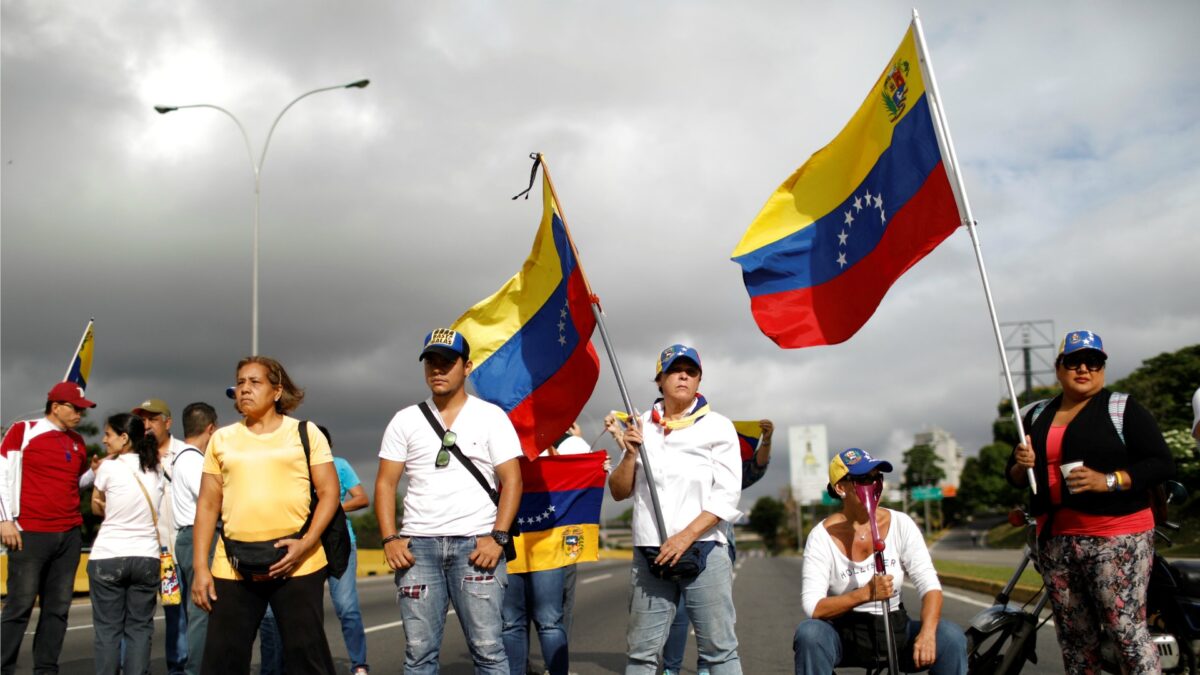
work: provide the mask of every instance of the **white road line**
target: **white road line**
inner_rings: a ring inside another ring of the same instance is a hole
[[[595,582],[604,580],[613,577],[613,573],[606,573],[587,578],[580,581],[581,584],[589,584]]]
[[[391,628],[399,627],[403,625],[402,620],[374,626],[364,629],[364,633],[371,633]],[[451,616],[456,614],[455,609],[448,609],[447,616]]]

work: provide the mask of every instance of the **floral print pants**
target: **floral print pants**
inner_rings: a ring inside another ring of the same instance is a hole
[[[1100,673],[1100,644],[1103,637],[1115,645],[1125,673],[1154,674],[1160,671],[1157,649],[1152,643],[1146,620],[1146,597],[1154,550],[1152,530],[1141,533],[1109,537],[1081,536],[1053,536],[1040,546],[1039,559],[1043,577],[1048,589],[1066,674]]]

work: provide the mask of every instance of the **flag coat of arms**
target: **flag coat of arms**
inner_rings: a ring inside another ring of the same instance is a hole
[[[962,224],[942,156],[912,27],[853,118],[830,144],[817,152],[776,190],[749,227],[731,257],[742,269],[754,317],[761,331],[782,347],[791,348],[840,343],[848,339],[869,319],[892,284]]]
[[[591,309],[591,296],[543,166],[543,216],[530,254],[519,272],[494,294],[472,307],[452,325],[466,336],[471,346],[472,374],[468,377],[480,397],[501,407],[512,421],[527,457],[532,458],[553,444],[575,421],[593,392],[599,373],[599,359],[589,340],[596,324]]]
[[[554,569],[579,562],[597,561],[598,557],[600,512],[606,480],[604,464],[608,452],[600,451],[586,454],[539,457],[535,460],[521,459],[523,491],[517,519],[522,534],[514,538],[517,556],[506,564],[509,574]]]

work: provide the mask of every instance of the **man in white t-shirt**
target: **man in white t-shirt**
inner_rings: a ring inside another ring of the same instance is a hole
[[[198,675],[206,637],[208,614],[191,601],[190,590],[194,573],[193,562],[194,543],[193,530],[197,503],[203,474],[204,454],[210,438],[217,428],[218,417],[214,407],[202,401],[185,406],[182,416],[184,431],[184,447],[175,456],[172,462],[173,479],[168,489],[172,496],[175,525],[175,541],[176,559],[181,585],[181,591],[186,603],[186,637],[188,658],[185,665],[187,675]],[[209,550],[215,549],[215,542]]]
[[[420,357],[431,396],[421,404],[406,407],[395,415],[384,433],[375,488],[375,505],[387,563],[394,569],[406,639],[405,672],[436,672],[448,603],[452,603],[468,642],[477,673],[508,674],[508,664],[501,637],[505,570],[503,550],[521,498],[521,474],[517,459],[523,454],[514,428],[501,408],[466,393],[464,386],[472,367],[468,341],[452,329],[436,329],[426,336]],[[403,504],[403,524],[396,530],[396,489],[401,476],[407,472],[410,480]],[[474,466],[486,487],[468,469],[468,462]]]
[[[175,552],[175,523],[171,484],[173,477],[173,460],[187,445],[170,435],[172,417],[170,408],[162,399],[148,398],[130,411],[144,421],[147,433],[152,433],[158,442],[160,463],[167,481],[167,486],[162,499],[158,522],[158,528],[161,540],[167,544],[173,556]],[[188,656],[186,636],[188,614],[185,605],[164,606],[166,632],[165,647],[169,675],[184,675]]]

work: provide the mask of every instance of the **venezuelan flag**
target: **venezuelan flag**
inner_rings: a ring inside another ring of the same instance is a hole
[[[589,340],[596,324],[591,309],[592,299],[543,165],[543,191],[544,213],[531,252],[520,271],[496,293],[472,307],[456,321],[453,327],[468,337],[474,369],[469,377],[478,396],[505,409],[519,436],[525,454],[531,459],[550,446],[574,423],[593,391],[599,375],[599,359]]]
[[[66,374],[63,380],[75,383],[86,390],[92,364],[94,351],[94,319],[89,321]]]
[[[518,573],[554,569],[579,562],[597,561],[599,545],[599,521],[606,476],[603,465],[608,453],[601,451],[585,454],[540,457],[532,461],[522,459],[521,463],[523,491],[517,519],[522,534],[514,538],[517,554],[515,559],[507,562],[508,573]]]
[[[855,116],[830,144],[817,152],[773,193],[731,256],[741,266],[755,321],[764,333],[782,347],[791,348],[840,343],[848,339],[870,318],[892,283],[954,231],[961,221],[940,150],[912,26]]]
[[[751,458],[757,449],[761,438],[762,431],[759,419],[750,421],[733,421],[738,438],[741,451],[741,458],[743,462]]]

